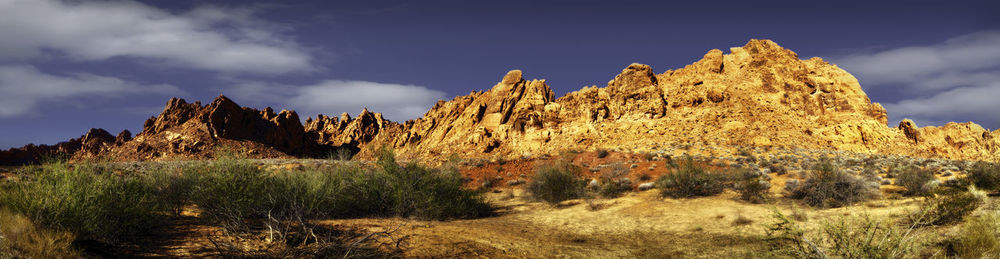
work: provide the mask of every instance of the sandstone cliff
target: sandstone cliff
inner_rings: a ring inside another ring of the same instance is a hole
[[[990,132],[972,123],[953,123],[940,127],[917,128],[910,120],[895,128],[888,127],[886,110],[879,103],[872,103],[853,76],[841,69],[818,58],[803,60],[795,53],[767,40],[752,40],[744,46],[732,48],[727,55],[720,50],[711,50],[700,60],[683,68],[657,74],[647,65],[631,64],[604,87],[586,87],[556,99],[544,80],[523,80],[521,71],[511,71],[492,89],[437,103],[424,117],[404,123],[398,132],[381,135],[373,145],[390,144],[401,153],[421,157],[445,156],[450,154],[512,157],[537,154],[553,154],[566,149],[619,148],[626,150],[652,150],[667,146],[706,147],[722,147],[732,152],[741,147],[829,149],[868,153],[885,153],[956,159],[995,160],[1000,156],[1000,141],[996,137],[1000,132]]]
[[[586,150],[599,148],[645,151],[671,149],[675,152],[708,153],[712,155],[724,155],[746,147],[773,149],[805,148],[957,159],[997,161],[1000,157],[1000,130],[989,131],[973,123],[949,123],[940,127],[919,127],[907,119],[895,127],[888,127],[886,110],[879,103],[872,103],[853,76],[838,67],[819,58],[800,59],[797,54],[768,40],[751,40],[745,46],[730,48],[728,54],[716,49],[709,51],[702,59],[682,68],[657,74],[649,65],[631,64],[603,87],[589,86],[557,98],[544,80],[526,80],[520,70],[510,71],[492,88],[436,103],[424,116],[401,124],[385,120],[381,114],[364,110],[354,119],[347,112],[338,117],[317,116],[301,123],[295,111],[258,110],[240,106],[222,95],[206,106],[171,98],[160,115],[147,120],[142,131],[133,138],[125,131],[115,138],[102,130],[89,132],[83,137],[53,146],[30,146],[0,152],[0,161],[36,161],[45,154],[64,151],[79,159],[98,156],[129,160],[209,157],[218,146],[227,146],[252,157],[322,157],[339,148],[359,152],[362,158],[370,158],[372,151],[382,146],[392,147],[405,158],[439,160],[455,155],[462,157],[515,157],[555,154],[568,149]]]

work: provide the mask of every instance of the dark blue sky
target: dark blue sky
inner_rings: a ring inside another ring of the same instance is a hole
[[[740,46],[752,38],[768,38],[806,58],[819,56],[839,64],[857,77],[874,101],[885,103],[892,119],[915,118],[920,125],[973,120],[989,128],[1000,128],[1000,119],[995,114],[1000,102],[977,100],[984,95],[1000,96],[1000,23],[998,1],[532,1],[140,1],[80,1],[0,0],[0,46],[0,148],[36,143],[49,144],[79,136],[91,127],[138,132],[145,119],[156,114],[170,96],[207,102],[222,92],[245,106],[296,109],[302,117],[323,114],[357,113],[363,105],[396,121],[417,117],[439,98],[446,99],[491,87],[510,69],[522,69],[528,78],[545,79],[558,95],[589,85],[603,86],[631,62],[650,64],[657,72],[678,68],[697,60],[709,50]],[[917,73],[901,78],[899,72],[883,69],[886,64]]]

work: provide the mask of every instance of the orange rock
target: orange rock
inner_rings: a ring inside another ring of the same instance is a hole
[[[728,55],[717,49],[710,50],[702,59],[682,68],[657,75],[649,65],[630,64],[604,87],[590,86],[557,98],[544,80],[525,80],[521,70],[512,70],[490,89],[438,102],[422,117],[401,123],[395,123],[365,109],[355,118],[344,112],[339,118],[320,115],[301,124],[295,111],[282,111],[276,114],[269,108],[262,111],[240,106],[222,95],[207,106],[171,98],[160,115],[147,120],[142,131],[130,140],[121,134],[117,139],[104,132],[92,132],[73,142],[56,147],[32,146],[0,152],[0,162],[30,159],[40,153],[62,150],[91,155],[102,153],[118,159],[153,159],[165,157],[208,157],[215,147],[225,144],[255,157],[321,156],[337,148],[347,148],[369,159],[377,146],[393,147],[403,158],[442,160],[450,156],[490,158],[516,158],[528,154],[556,154],[567,149],[590,150],[599,148],[644,151],[676,147],[675,152],[734,152],[741,147],[800,148],[991,161],[1000,160],[1000,130],[991,132],[973,123],[950,123],[940,127],[918,128],[911,120],[903,120],[896,129],[888,127],[886,109],[870,100],[854,77],[842,69],[819,58],[800,59],[797,54],[768,40],[750,40],[745,46],[730,48]]]

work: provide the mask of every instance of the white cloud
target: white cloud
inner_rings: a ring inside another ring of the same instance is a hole
[[[909,118],[932,125],[938,125],[951,121],[965,121],[972,120],[985,126],[994,128],[1000,126],[1000,103],[997,99],[1000,95],[1000,31],[992,30],[968,34],[949,39],[939,44],[904,47],[872,53],[862,53],[840,58],[833,58],[833,62],[855,75],[868,90],[883,87],[900,87],[897,91],[902,100],[884,103],[892,119],[897,121],[903,118]]]
[[[103,97],[121,97],[126,95],[147,94],[174,95],[186,94],[175,86],[162,84],[156,85],[142,85],[115,78],[82,73],[65,76],[52,75],[44,73],[32,66],[0,66],[0,118],[17,116],[30,113],[42,102],[64,101],[77,98],[94,96]]]
[[[39,57],[51,52],[77,60],[90,61],[104,60],[119,57],[128,57],[160,62],[180,67],[225,72],[276,74],[314,70],[310,56],[292,41],[281,40],[276,28],[253,18],[253,9],[227,9],[215,7],[198,8],[182,14],[174,14],[132,1],[74,1],[42,0],[0,0],[0,36],[0,58],[14,59]]]
[[[891,49],[874,53],[863,53],[834,59],[834,63],[838,64],[859,78],[862,84],[904,84],[912,87],[916,90],[937,89],[949,88],[949,82],[939,81],[933,84],[915,84],[928,79],[932,79],[942,76],[953,78],[959,73],[963,74],[979,72],[986,70],[994,70],[1000,67],[1000,31],[983,31],[949,39],[942,43],[928,46],[914,46]]]
[[[903,118],[908,117],[926,123],[923,125],[940,125],[958,118],[965,118],[987,125],[1000,125],[1000,99],[1000,81],[994,81],[971,87],[964,87],[952,89],[929,96],[904,100],[894,103],[885,104],[887,110],[894,113],[896,117]]]
[[[445,98],[446,93],[420,86],[359,81],[327,80],[317,84],[302,86],[295,86],[250,82],[241,83],[231,89],[227,89],[226,94],[232,95],[236,101],[245,100],[268,105],[278,105],[296,109],[303,118],[320,114],[336,116],[345,111],[355,116],[364,107],[373,112],[381,112],[388,119],[396,121],[402,121],[416,118],[421,116],[439,100]]]

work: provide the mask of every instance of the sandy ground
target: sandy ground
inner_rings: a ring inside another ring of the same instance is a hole
[[[773,221],[772,216],[775,209],[789,215],[795,209],[804,211],[813,222],[840,216],[867,214],[878,217],[892,216],[897,217],[916,208],[913,200],[877,201],[851,207],[816,211],[787,201],[779,204],[752,204],[736,200],[736,193],[728,192],[720,196],[688,199],[660,198],[658,191],[653,190],[629,194],[616,199],[576,200],[567,201],[555,206],[529,201],[518,188],[491,194],[489,198],[502,207],[502,214],[495,217],[469,220],[437,221],[421,221],[405,219],[356,219],[323,221],[324,224],[348,227],[365,227],[372,231],[396,230],[395,237],[408,236],[405,256],[422,257],[462,257],[595,258],[650,257],[718,258],[722,256],[746,257],[751,252],[766,249],[761,239],[764,235],[764,225]],[[737,218],[749,219],[749,224],[734,224]]]
[[[813,209],[799,201],[780,197],[785,181],[797,177],[797,173],[778,175],[772,172],[772,203],[754,204],[739,200],[736,194],[729,190],[718,196],[686,199],[661,198],[658,190],[626,192],[624,196],[612,199],[586,199],[570,200],[554,205],[534,201],[518,186],[507,186],[506,181],[530,177],[536,166],[549,161],[522,160],[473,166],[462,169],[463,175],[470,178],[469,187],[477,188],[485,178],[503,178],[487,195],[487,200],[497,208],[498,215],[480,219],[433,221],[398,218],[373,218],[326,220],[315,222],[328,227],[372,232],[391,231],[390,237],[379,241],[398,243],[404,257],[560,258],[738,258],[753,257],[768,249],[764,239],[766,226],[774,221],[773,217],[775,210],[790,215],[796,212],[806,215],[805,227],[814,229],[823,222],[846,216],[870,215],[881,219],[899,219],[918,209],[919,198],[883,198],[837,209]],[[219,235],[219,228],[202,224],[194,214],[190,213],[146,237],[140,237],[134,247],[111,248],[106,254],[99,250],[90,253],[100,255],[126,254],[145,257],[201,257],[217,255],[208,237]],[[587,169],[621,161],[628,170],[627,176],[637,184],[670,172],[664,161],[649,161],[635,155],[613,153],[607,158],[598,158],[589,152],[572,158],[575,164],[587,164],[585,177],[596,178],[612,167],[603,167],[595,172]],[[274,165],[283,169],[294,169],[304,163],[293,163]],[[885,193],[897,192],[898,187],[882,186]],[[951,226],[936,231],[947,232]],[[2,177],[13,177],[8,171]]]

